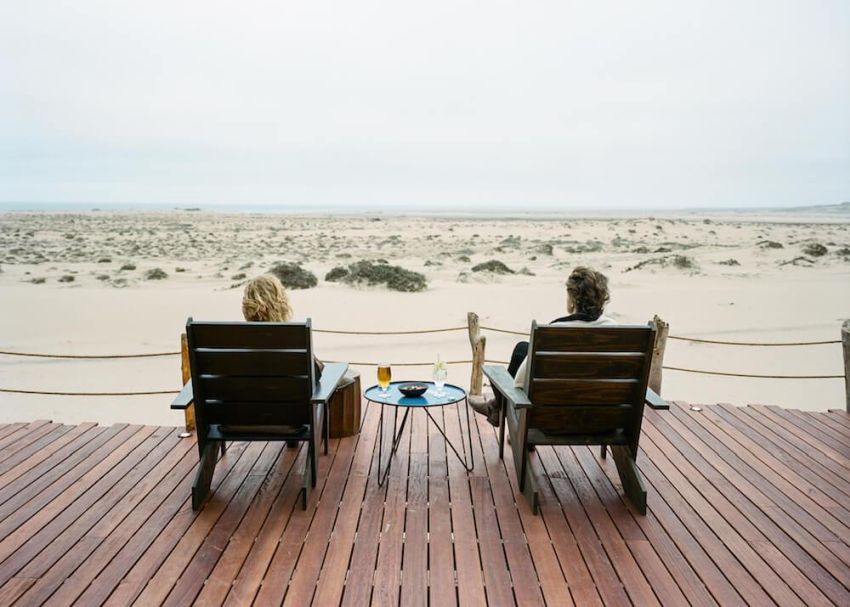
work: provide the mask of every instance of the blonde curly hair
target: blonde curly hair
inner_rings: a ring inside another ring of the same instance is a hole
[[[292,318],[293,312],[286,291],[278,278],[271,274],[264,274],[251,280],[246,284],[243,295],[242,308],[244,318],[248,321],[281,322],[287,322]]]

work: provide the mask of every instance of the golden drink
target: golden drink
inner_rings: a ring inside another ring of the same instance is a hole
[[[378,384],[385,393],[388,388],[391,381],[391,369],[389,364],[380,364],[377,369],[377,376]]]

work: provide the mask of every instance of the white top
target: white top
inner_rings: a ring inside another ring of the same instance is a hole
[[[578,320],[555,323],[551,323],[554,325],[567,325],[579,327],[593,327],[611,325],[617,325],[616,321],[602,314],[595,321],[582,321]],[[528,373],[528,356],[521,364],[517,371],[515,378],[515,386],[524,390]]]

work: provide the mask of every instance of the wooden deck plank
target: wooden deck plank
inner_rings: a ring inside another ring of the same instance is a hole
[[[536,464],[541,463],[548,479],[559,509],[565,517],[574,536],[578,552],[585,562],[603,602],[607,604],[626,605],[631,604],[627,590],[623,585],[618,575],[616,565],[611,561],[595,532],[584,508],[566,474],[554,448],[538,448],[536,460],[531,463],[536,469]],[[561,562],[566,564],[563,558]]]
[[[352,549],[348,573],[342,599],[342,606],[356,606],[369,604],[371,600],[378,550],[378,543],[382,526],[384,501],[388,485],[379,488],[377,481],[378,455],[377,442],[380,407],[374,403],[364,408],[364,431],[372,443],[370,466],[370,476],[368,480]]]
[[[0,460],[5,459],[8,455],[16,451],[16,445],[22,442],[26,443],[34,433],[37,437],[40,432],[49,431],[53,424],[47,420],[35,420],[29,423],[17,426],[14,431],[7,434],[0,438]]]
[[[72,429],[72,426],[51,423],[38,428],[0,451],[0,473],[3,473],[20,462],[32,457],[39,451]]]
[[[362,518],[367,487],[373,480],[370,476],[373,471],[373,456],[377,426],[377,415],[372,415],[366,419],[360,435],[343,439],[356,443],[353,460],[349,474],[348,487],[342,499],[333,532],[329,542],[326,556],[320,574],[313,605],[339,605],[346,588],[347,575],[352,565],[352,557],[360,523]],[[368,580],[363,580],[364,585],[371,589],[372,567],[369,566]]]
[[[731,587],[749,604],[769,604],[773,602],[762,586],[733,552],[734,547],[727,547],[725,535],[729,535],[728,526],[716,513],[709,518],[702,514],[707,505],[694,497],[696,492],[687,486],[687,482],[671,465],[659,448],[654,445],[647,435],[641,442],[643,456],[638,461],[645,479],[654,489],[657,499],[662,499],[679,520],[684,528],[683,533],[692,537],[711,559]],[[724,535],[715,534],[714,529],[727,531]],[[722,521],[722,525],[715,525]]]
[[[796,473],[805,476],[822,491],[841,504],[850,501],[850,481],[841,477],[825,466],[808,452],[801,450],[778,438],[774,431],[766,424],[764,418],[753,417],[746,414],[743,408],[727,406],[714,407],[713,412],[754,443],[759,444]]]
[[[573,449],[556,447],[555,451],[561,464],[564,475],[569,481],[577,497],[583,506],[589,522],[614,566],[632,602],[638,605],[660,605],[656,591],[664,590],[671,593],[670,598],[685,602],[684,597],[656,555],[653,560],[639,565],[628,543],[646,541],[642,534],[627,523],[626,512],[627,508],[618,497],[607,503],[602,502],[583,473]],[[649,574],[644,570],[644,566],[649,570]]]
[[[250,551],[258,537],[259,531],[280,494],[287,478],[292,472],[292,466],[297,457],[297,448],[279,449],[279,456],[262,479],[255,498],[251,501],[248,510],[236,529],[229,538],[224,538],[222,554],[207,577],[193,604],[210,606],[223,604]],[[257,476],[259,469],[255,467],[250,474]]]
[[[140,506],[147,496],[165,483],[166,477],[186,454],[190,446],[177,437],[175,432],[162,429],[166,437],[142,458],[142,453],[132,453],[128,457],[141,458],[111,489],[94,503],[70,526],[50,544],[49,558],[45,551],[20,571],[22,576],[39,578],[38,582],[23,597],[34,604],[42,604],[62,585],[70,591],[76,585],[80,585],[79,592],[85,589],[84,578],[73,575],[77,570],[113,531]]]
[[[428,602],[428,433],[437,431],[422,412],[414,412],[412,419],[409,464],[407,479],[402,566],[402,573],[400,595],[400,604],[413,607],[427,607]]]
[[[667,573],[653,572],[647,574],[657,595],[661,597],[662,603],[677,601],[686,602],[692,605],[712,605],[716,602],[710,598],[705,586],[671,539],[660,527],[657,522],[635,513],[628,505],[626,499],[619,490],[618,486],[611,483],[616,473],[616,468],[610,460],[601,461],[595,453],[588,448],[575,448],[574,454],[581,465],[588,480],[604,503],[616,503],[617,499],[622,503],[625,516],[625,525],[619,524],[620,531],[627,542],[641,568],[646,570],[648,564],[655,562],[654,567],[663,567]],[[675,583],[676,588],[668,588],[671,580]],[[607,476],[604,470],[606,467],[611,471]]]
[[[677,404],[669,412],[647,411],[639,461],[649,492],[647,516],[635,514],[623,496],[615,466],[588,447],[539,447],[531,462],[540,485],[540,516],[533,516],[516,486],[510,452],[500,461],[495,431],[476,415],[472,429],[476,468],[467,475],[432,424],[416,413],[395,458],[388,486],[379,490],[376,480],[377,406],[367,413],[362,435],[333,441],[331,457],[320,456],[318,486],[305,513],[296,502],[305,450],[283,449],[280,443],[233,443],[217,467],[212,498],[198,514],[190,510],[189,491],[197,461],[195,440],[177,440],[175,428],[66,426],[46,422],[0,425],[0,438],[9,447],[0,465],[0,604],[92,605],[159,604],[237,605],[288,604],[494,605],[769,604],[850,604],[850,458],[850,417],[845,413],[807,413],[762,407],[705,406],[698,415]],[[456,446],[462,445],[456,409],[433,411]]]
[[[491,485],[506,543],[511,545],[512,550],[521,552],[511,560],[511,552],[509,551],[512,575],[526,580],[529,574],[527,567],[533,567],[531,572],[536,578],[540,588],[527,584],[531,594],[527,597],[517,596],[517,603],[544,600],[547,604],[568,605],[573,604],[568,585],[548,530],[542,516],[535,516],[523,499],[516,502],[517,485],[513,482],[513,471],[508,469],[511,465],[498,457],[498,430],[478,418],[478,433],[481,438],[481,446]],[[512,525],[519,526],[517,530],[524,535],[513,538],[505,529]],[[512,563],[518,559],[530,559],[525,571]]]
[[[256,488],[256,477],[251,477],[250,472],[264,453],[269,453],[269,443],[249,443],[241,455],[239,462],[222,486],[229,481],[224,491],[213,492],[209,501],[197,515],[193,523],[159,567],[158,570],[146,585],[136,601],[141,604],[164,604],[174,588],[185,579],[184,575],[196,554],[210,533],[214,532],[219,521],[229,525],[232,521],[233,515],[221,519],[227,513],[231,513],[245,503],[244,498],[245,494]],[[235,499],[236,505],[231,509],[231,504]]]
[[[0,491],[0,538],[4,538],[37,513],[57,497],[62,495],[81,478],[99,463],[104,456],[109,453],[138,431],[139,426],[113,425],[98,432],[87,433],[5,486]]]
[[[62,524],[70,524],[71,519],[67,509],[75,505],[73,512],[79,511],[79,504],[87,505],[108,482],[116,477],[115,468],[121,466],[122,460],[154,432],[155,427],[130,427],[115,436],[114,440],[107,443],[103,446],[114,445],[107,455],[47,503],[42,495],[37,496],[42,505],[32,517],[27,516],[28,507],[20,510],[0,523],[5,535],[0,543],[0,583],[3,583],[15,573],[9,573],[21,559],[20,547],[27,545],[26,552],[32,552],[38,544],[42,547],[48,543],[52,533],[57,533],[63,529]],[[9,560],[15,554],[15,560]],[[54,496],[52,492],[47,497]],[[47,530],[39,535],[43,529]]]
[[[794,420],[771,409],[762,405],[748,405],[752,410],[771,420],[795,437],[793,440],[798,443],[802,441],[806,448],[812,448],[833,462],[836,468],[846,475],[850,466],[850,459],[834,448],[820,441],[805,428],[795,423]]]
[[[174,585],[163,604],[175,606],[195,604],[197,595],[205,585],[205,581],[212,572],[225,550],[230,554],[230,541],[267,479],[270,471],[282,455],[282,448],[285,442],[267,443],[242,484],[231,499],[221,516],[205,538]],[[234,549],[232,554],[238,557],[238,549]]]
[[[459,605],[515,605],[510,577],[496,519],[494,505],[489,493],[489,487],[480,458],[473,472],[468,474],[451,450],[447,448],[452,519],[454,533],[458,583]],[[454,406],[443,407],[446,434],[455,446],[461,445],[460,419]],[[473,435],[473,444],[478,439]],[[469,438],[464,431],[463,436]]]
[[[101,543],[79,566],[67,579],[65,583],[50,597],[46,604],[55,606],[72,604],[89,586],[96,577],[107,568],[120,552],[144,525],[150,525],[156,516],[158,509],[189,475],[197,464],[194,441],[185,441],[186,444],[175,450],[177,454],[183,453],[179,460],[166,474],[161,482],[157,483],[120,523],[108,532]],[[102,535],[108,531],[100,524],[92,531],[97,537]],[[169,465],[170,460],[164,460],[163,466]]]
[[[93,423],[86,423],[80,425],[71,427],[71,430],[44,447],[39,449],[37,453],[32,454],[11,466],[7,467],[4,466],[4,471],[0,475],[0,489],[34,469],[40,464],[51,457],[58,451],[66,447],[70,443],[77,440],[97,425]]]
[[[133,603],[157,575],[155,585],[162,578],[165,593],[169,592],[175,580],[181,573],[186,561],[203,538],[218,518],[229,500],[241,484],[258,456],[259,447],[249,451],[246,443],[238,443],[230,446],[217,465],[212,483],[214,499],[210,499],[202,513],[192,511],[190,493],[185,496],[173,518],[158,533],[155,538],[135,562],[130,563],[123,576],[106,601],[105,605],[127,605]],[[77,601],[82,605],[86,594]]]
[[[758,535],[749,539],[751,543],[765,545],[769,543],[778,550],[766,549],[762,552],[763,557],[796,591],[807,604],[828,603],[822,591],[829,593],[833,600],[843,595],[846,589],[820,565],[817,561],[841,565],[840,561],[812,536],[798,525],[793,517],[787,516],[757,488],[758,471],[749,472],[730,457],[729,446],[711,432],[715,427],[722,438],[721,429],[710,424],[711,409],[704,409],[704,414],[682,420],[676,417],[682,410],[670,408],[674,415],[664,417],[671,429],[682,439],[678,446],[688,462],[734,505]],[[707,498],[716,501],[712,492],[704,492]],[[735,525],[740,531],[744,525]],[[687,427],[682,421],[691,422]],[[800,572],[809,577],[803,579]],[[813,555],[821,558],[816,560]]]
[[[430,604],[451,607],[458,604],[457,587],[455,577],[456,565],[452,535],[452,526],[448,476],[447,449],[443,437],[436,429],[429,425],[428,443],[429,465],[428,490],[428,530],[429,596]],[[441,427],[445,427],[445,419],[442,409],[434,414]]]

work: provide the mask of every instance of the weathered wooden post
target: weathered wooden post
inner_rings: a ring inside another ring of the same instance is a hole
[[[473,312],[468,312],[468,326],[469,338],[472,350],[472,366],[469,396],[479,398],[483,397],[483,366],[485,358],[486,337],[480,334],[479,316]]]
[[[842,326],[841,332],[843,352],[845,385],[846,411],[850,414],[850,320],[845,320]]]
[[[181,387],[187,383],[191,378],[191,369],[189,357],[187,335],[183,333],[180,340],[181,346],[181,360],[182,382]],[[194,403],[185,409],[185,427],[187,432],[195,431],[195,426]]]
[[[652,357],[648,384],[650,389],[660,395],[661,391],[663,361],[669,329],[669,324],[661,319],[658,315],[655,315],[653,321],[655,322],[657,331],[655,344]]]

